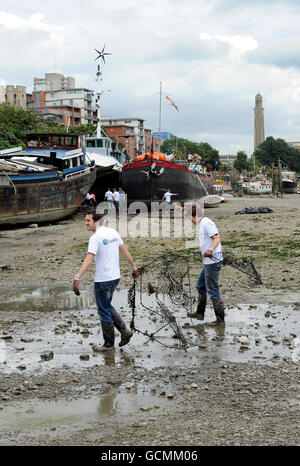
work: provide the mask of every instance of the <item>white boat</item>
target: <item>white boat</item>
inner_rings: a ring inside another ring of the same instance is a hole
[[[216,195],[209,195],[202,198],[204,205],[204,207],[217,207],[223,200],[220,196]]]

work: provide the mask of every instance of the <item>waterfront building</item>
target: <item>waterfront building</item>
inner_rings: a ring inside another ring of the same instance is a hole
[[[129,138],[133,140],[133,148],[131,145],[129,157],[133,159],[137,156],[151,150],[152,144],[152,137],[153,139],[153,150],[156,151],[160,148],[160,141],[158,137],[153,138],[153,134],[151,130],[144,127],[144,119],[136,117],[117,118],[113,118],[109,116],[103,116],[101,119],[102,125],[105,129],[108,134],[112,134],[110,128],[119,128],[120,131],[125,131],[124,136],[126,135],[126,131],[128,132],[131,127],[130,133],[131,137]]]
[[[123,149],[126,149],[128,159],[133,159],[136,155],[135,135],[133,126],[129,125],[125,125],[120,124],[110,125],[103,124],[102,126],[107,135],[116,141],[118,147],[120,143],[123,145]]]
[[[72,89],[65,89],[49,91],[34,91],[32,94],[32,99],[28,107],[36,110],[45,117],[50,116],[54,116],[58,119],[59,123],[65,126],[69,125],[76,126],[82,124],[97,124],[97,115],[92,103],[92,91],[84,88],[76,88]]]
[[[40,78],[34,77],[34,91],[44,91],[42,92],[51,91],[69,89],[75,89],[75,79],[72,77],[66,77],[62,74],[56,73],[45,73],[45,78]]]
[[[292,138],[286,138],[285,141],[288,145],[296,149],[300,150],[300,137],[294,137]]]

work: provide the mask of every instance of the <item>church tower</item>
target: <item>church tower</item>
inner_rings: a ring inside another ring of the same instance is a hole
[[[265,141],[264,126],[264,109],[262,103],[262,95],[258,92],[256,96],[255,97],[254,120],[254,152],[260,144]]]

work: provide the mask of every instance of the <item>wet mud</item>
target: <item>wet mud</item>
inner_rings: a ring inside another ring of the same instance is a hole
[[[234,239],[243,253],[250,254],[263,278],[263,285],[254,287],[239,271],[223,267],[220,278],[222,295],[225,302],[225,326],[212,327],[208,324],[215,318],[210,302],[203,323],[186,317],[186,310],[166,300],[165,304],[175,317],[188,343],[187,348],[182,348],[172,329],[157,315],[158,305],[153,295],[137,296],[135,328],[155,334],[155,340],[138,332],[134,333],[129,345],[118,348],[119,335],[116,330],[116,350],[103,354],[95,352],[92,346],[103,344],[92,288],[92,270],[80,284],[81,295],[76,298],[71,289],[72,278],[85,255],[88,238],[80,214],[64,222],[32,229],[0,230],[1,268],[0,309],[0,445],[299,445],[300,287],[299,248],[292,244],[292,254],[283,248],[284,225],[293,236],[300,230],[300,197],[296,195],[284,200],[251,198],[251,206],[268,205],[276,212],[264,220],[255,216],[248,219],[234,216],[234,211],[248,205],[245,199],[206,212],[218,225],[225,243]],[[132,316],[127,300],[127,292],[132,281],[127,265],[121,262],[122,280],[114,296],[113,303],[129,326]],[[126,242],[137,261],[144,262],[163,250],[156,239],[141,239]],[[272,223],[273,247],[282,253],[276,258],[258,245],[268,242],[265,236],[270,227]],[[199,267],[195,263],[191,278],[196,280]],[[258,236],[249,240],[254,228]],[[166,240],[166,245],[171,248],[173,240]],[[176,244],[179,249],[185,246],[183,241]]]

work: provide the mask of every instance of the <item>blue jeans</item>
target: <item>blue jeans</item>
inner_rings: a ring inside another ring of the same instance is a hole
[[[203,265],[203,267],[198,278],[196,286],[198,293],[204,295],[208,294],[212,300],[222,301],[220,294],[219,287],[218,279],[220,270],[223,264],[222,262],[217,262],[219,263],[208,264]]]
[[[94,291],[96,302],[98,312],[99,316],[101,322],[113,322],[111,312],[114,308],[111,303],[114,292],[120,280],[120,279],[113,280],[104,282],[94,282]]]

